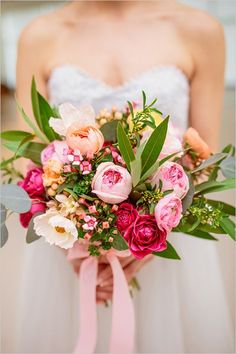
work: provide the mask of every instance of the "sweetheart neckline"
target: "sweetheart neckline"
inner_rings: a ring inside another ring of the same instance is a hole
[[[125,88],[138,80],[142,79],[144,77],[149,75],[153,72],[157,72],[165,69],[169,69],[173,70],[179,74],[185,79],[189,86],[190,84],[190,80],[186,73],[178,66],[173,64],[165,65],[157,65],[138,74],[126,80],[121,84],[115,86],[111,85],[103,80],[96,77],[88,71],[75,64],[65,63],[66,64],[62,64],[58,65],[51,69],[49,76],[48,83],[50,82],[55,72],[62,68],[70,68],[75,70],[80,74],[87,78],[88,79],[97,83],[101,85],[105,88],[113,92],[119,91],[125,89]]]

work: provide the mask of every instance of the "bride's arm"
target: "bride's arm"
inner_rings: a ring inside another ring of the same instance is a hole
[[[191,36],[191,40],[189,44],[191,48],[195,68],[191,82],[190,101],[190,116],[189,124],[197,130],[205,141],[207,142],[213,151],[217,151],[219,137],[221,118],[224,87],[224,73],[225,57],[224,34],[221,25],[216,21],[207,15],[205,15],[205,21],[202,21]]]

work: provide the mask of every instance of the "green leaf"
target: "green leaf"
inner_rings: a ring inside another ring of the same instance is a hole
[[[221,228],[223,227],[214,227],[208,224],[202,225],[204,224],[200,224],[197,229],[200,230],[210,233],[219,234],[223,234],[227,233]]]
[[[227,158],[221,162],[220,167],[221,171],[224,176],[224,177],[229,178],[234,178],[235,176],[235,157],[231,157],[233,156]]]
[[[149,170],[152,166],[157,160],[160,153],[164,144],[167,132],[168,127],[169,117],[168,117],[162,121],[156,128],[151,135],[146,143],[146,144],[141,156],[142,162],[142,175]]]
[[[230,154],[228,155],[234,156],[235,154],[235,147],[231,144],[227,145],[227,146],[223,148],[222,152],[225,153]]]
[[[113,121],[105,123],[100,129],[104,137],[104,140],[107,142],[111,142],[115,143],[117,140],[117,128],[119,121],[117,120],[113,120]]]
[[[200,184],[195,187],[196,194],[200,193],[203,194],[215,192],[219,192],[224,190],[233,189],[235,188],[235,180],[234,178],[230,178],[219,182],[218,181],[214,181],[204,182]]]
[[[182,203],[183,213],[183,215],[186,211],[191,205],[193,200],[195,189],[192,176],[191,175],[187,173],[187,174],[189,181],[189,189],[187,193],[183,199],[182,198]]]
[[[7,166],[15,161],[15,160],[20,157],[17,157],[13,156],[13,157],[6,160],[3,160],[0,164],[0,170],[4,170]]]
[[[40,239],[41,236],[38,236],[35,231],[34,228],[34,218],[44,213],[40,212],[39,212],[35,214],[34,215],[31,219],[27,230],[26,238],[26,242],[29,244]]]
[[[220,225],[225,232],[235,241],[236,239],[235,227],[235,223],[230,219],[226,217],[225,217],[220,220]]]
[[[0,247],[3,247],[6,243],[8,239],[8,232],[7,228],[5,224],[7,211],[4,205],[0,204],[0,220],[1,226],[0,243]]]
[[[139,183],[141,174],[141,159],[137,159],[136,157],[136,159],[130,162],[131,172],[133,187],[134,187]]]
[[[180,151],[176,152],[172,154],[167,156],[161,160],[160,160],[159,164],[160,166],[170,159],[176,156],[182,152],[183,151]]]
[[[178,260],[182,259],[180,257],[174,248],[170,243],[170,242],[167,241],[167,249],[165,251],[159,252],[153,252],[154,255],[157,256],[165,258]]]
[[[145,110],[146,104],[146,95],[144,91],[142,89],[143,106],[143,110]]]
[[[159,166],[159,161],[157,160],[142,176],[140,180],[140,182],[142,182],[146,180],[156,172]]]
[[[27,192],[22,188],[14,184],[5,184],[0,186],[1,198],[1,202],[5,207],[5,208],[13,211],[19,213],[24,213],[29,211],[31,207],[31,200]]]
[[[19,111],[21,115],[25,121],[33,131],[34,133],[42,142],[47,143],[48,143],[48,141],[44,134],[42,134],[40,130],[31,120],[27,115],[23,109],[17,101],[16,99],[17,106]]]
[[[19,143],[25,138],[32,135],[31,133],[17,130],[13,130],[9,131],[5,131],[0,134],[0,136],[3,140],[11,142],[17,142]]]
[[[134,160],[135,158],[135,156],[132,147],[128,138],[123,128],[121,123],[119,121],[117,129],[117,134],[119,149],[124,160],[130,172],[130,162]]]
[[[62,138],[57,134],[55,133],[53,129],[49,126],[49,119],[54,116],[54,111],[46,100],[37,90],[37,89],[34,77],[32,80],[31,89],[31,96],[33,112],[37,123],[41,131],[45,134],[47,138],[51,141],[58,139],[60,140]]]
[[[216,153],[208,158],[208,159],[201,163],[201,165],[197,167],[197,168],[192,171],[191,170],[191,174],[193,174],[211,166],[221,161],[227,157],[229,155],[225,153]]]
[[[231,205],[221,201],[219,201],[207,199],[207,203],[212,206],[216,208],[222,209],[221,210],[225,213],[234,216],[236,215],[236,211],[235,207]]]
[[[31,160],[37,164],[41,165],[41,153],[42,151],[47,145],[35,142],[30,142],[28,143],[27,143],[20,148],[17,153],[17,157],[24,157]],[[18,148],[18,144],[17,144],[14,142],[10,142],[4,144],[5,147],[14,152],[16,152]]]
[[[123,235],[118,234],[114,236],[114,240],[112,244],[112,247],[120,251],[129,249],[128,248],[128,246],[125,240],[122,236]]]
[[[185,233],[188,235],[189,235],[200,238],[210,240],[219,241],[209,233],[201,230],[196,229],[190,232]]]
[[[31,134],[27,136],[19,143],[19,144],[17,148],[17,151],[15,152],[15,156],[17,156],[17,154],[21,146],[22,146],[26,143],[34,139],[35,137],[35,135]]]

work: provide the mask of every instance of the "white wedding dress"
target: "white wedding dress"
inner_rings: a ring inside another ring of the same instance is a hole
[[[213,353],[234,352],[233,317],[229,310],[218,253],[220,242],[207,241],[180,234],[172,234],[169,238],[182,257],[181,261],[169,260],[157,257],[142,270],[138,276],[141,287],[141,291],[135,293],[136,323],[136,353],[188,353],[192,352]],[[40,240],[26,247],[25,262],[21,283],[22,287],[19,299],[17,327],[18,333],[16,352],[31,353],[71,353],[78,333],[78,290],[79,282],[61,251],[55,247],[51,247],[42,240]],[[56,105],[68,101],[76,105],[90,102],[97,111],[105,107],[109,108],[114,105],[123,108],[127,100],[136,101],[141,100],[141,90],[145,90],[150,101],[156,97],[158,98],[158,107],[165,115],[170,114],[172,123],[184,131],[188,124],[189,97],[190,89],[188,79],[181,70],[173,66],[156,67],[146,72],[118,87],[114,88],[96,79],[76,66],[65,65],[54,68],[48,83],[48,88],[51,102]],[[107,352],[111,314],[111,308],[99,307],[99,335],[97,353]]]

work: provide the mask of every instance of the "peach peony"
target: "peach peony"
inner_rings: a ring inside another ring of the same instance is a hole
[[[88,153],[97,153],[102,147],[104,143],[104,138],[100,130],[96,128],[97,127],[91,125],[83,127],[79,126],[81,125],[74,124],[69,128],[68,129],[66,135],[66,139],[67,143],[70,148],[75,150],[77,149],[82,153],[80,154],[85,155]]]
[[[199,134],[194,128],[190,127],[186,132],[184,135],[183,139],[185,143],[187,143],[194,151],[198,153],[199,157],[200,158],[205,160],[206,159],[210,156],[211,152],[209,146],[203,140],[200,136]]]

